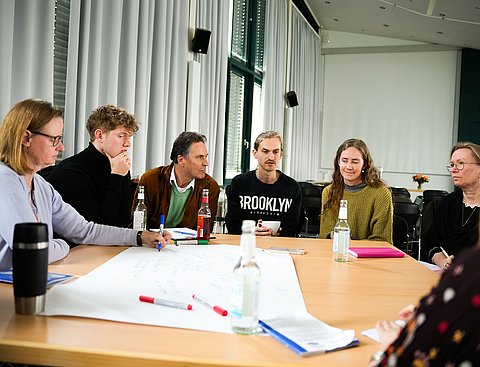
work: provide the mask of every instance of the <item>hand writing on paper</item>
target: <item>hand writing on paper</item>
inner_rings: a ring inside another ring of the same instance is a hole
[[[111,173],[113,174],[117,174],[123,176],[125,176],[128,172],[131,166],[131,162],[126,152],[122,152],[117,155],[118,156],[113,157],[111,156],[105,151],[105,155],[106,155],[110,162],[111,168]]]
[[[444,271],[448,269],[449,269],[453,262],[454,256],[452,255],[446,256],[444,252],[438,252],[432,257],[432,261]]]
[[[169,232],[164,230],[163,232],[163,236],[158,232],[147,231],[143,231],[141,236],[142,242],[142,243],[147,245],[149,247],[157,248],[160,243],[162,248],[168,244],[172,237],[170,233]]]

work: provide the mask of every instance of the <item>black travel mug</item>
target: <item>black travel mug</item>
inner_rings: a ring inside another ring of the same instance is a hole
[[[17,223],[14,228],[12,261],[13,267],[13,286],[15,302],[15,309],[17,314],[23,314],[27,315],[36,314],[44,311],[46,290],[48,271],[48,228],[46,224],[42,223]]]

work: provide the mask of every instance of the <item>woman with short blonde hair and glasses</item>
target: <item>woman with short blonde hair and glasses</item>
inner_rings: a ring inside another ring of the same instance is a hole
[[[426,233],[422,242],[422,252],[426,258],[444,270],[450,267],[454,258],[464,249],[474,246],[478,238],[478,225],[480,201],[480,146],[470,142],[460,142],[452,147],[450,160],[446,167],[450,174],[454,184],[457,189],[442,199],[435,213],[433,223]]]
[[[63,239],[53,238],[54,231],[63,237],[78,243],[120,245],[140,245],[144,243],[155,248],[158,243],[165,244],[170,235],[166,234],[165,238],[154,232],[140,231],[96,224],[92,222],[88,222],[69,205],[64,202],[58,192],[37,173],[41,169],[54,164],[59,153],[64,150],[62,139],[63,121],[61,110],[50,103],[39,99],[27,99],[18,103],[9,111],[0,127],[0,220],[0,270],[6,270],[12,267],[12,255],[13,235],[15,224],[26,222],[39,222],[47,224],[49,235],[49,263],[58,260],[68,255],[69,246]]]

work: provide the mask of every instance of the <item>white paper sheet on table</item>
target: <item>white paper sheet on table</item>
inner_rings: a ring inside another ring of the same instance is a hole
[[[379,343],[380,343],[380,339],[375,327],[370,329],[367,329],[362,331],[361,334],[364,336],[366,336],[374,340]],[[396,320],[395,323],[401,327],[404,327],[405,325],[406,324],[404,320]]]
[[[441,272],[442,270],[441,268],[437,266],[437,265],[422,261],[419,261],[419,263],[431,270],[437,272]]]
[[[174,246],[170,245],[160,252],[150,248],[130,248],[116,256],[88,274],[71,283],[58,285],[47,293],[44,315],[64,315],[86,317],[117,321],[230,333],[230,318],[221,316],[192,300],[192,294],[197,294],[229,310],[233,269],[240,256],[240,247],[228,245],[202,246]],[[291,255],[273,253],[257,250],[256,256],[261,272],[261,283],[259,313],[260,318],[269,318],[279,315],[283,315],[306,309]],[[145,303],[138,300],[140,294],[192,304],[193,310],[189,311]]]

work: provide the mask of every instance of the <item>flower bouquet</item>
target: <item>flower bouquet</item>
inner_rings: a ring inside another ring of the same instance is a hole
[[[413,181],[417,183],[417,188],[419,191],[422,187],[422,184],[428,182],[429,182],[429,177],[420,173],[418,173],[412,177]]]

